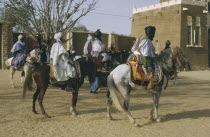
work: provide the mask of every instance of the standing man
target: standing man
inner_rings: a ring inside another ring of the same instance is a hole
[[[12,50],[11,48],[12,55],[14,58],[14,65],[17,69],[18,68],[20,64],[25,58],[25,56],[27,48],[25,43],[24,42],[24,37],[22,34],[18,36],[18,41],[14,44]]]

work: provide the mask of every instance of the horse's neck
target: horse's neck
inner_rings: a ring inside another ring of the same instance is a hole
[[[168,49],[165,53],[161,53],[163,54],[161,58],[161,62],[166,66],[170,68],[172,68],[173,64],[172,55],[171,51],[170,53]]]

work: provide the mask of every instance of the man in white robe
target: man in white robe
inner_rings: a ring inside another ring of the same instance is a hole
[[[105,51],[105,46],[102,42],[101,37],[102,34],[99,29],[94,33],[95,39],[93,42],[92,47],[92,54],[91,52],[92,57],[94,57],[98,58],[100,53],[104,51]]]
[[[50,60],[51,63],[54,69],[54,76],[57,81],[66,81],[71,78],[74,78],[76,76],[76,72],[74,66],[73,67],[73,62],[69,59],[69,55],[68,53],[63,46],[61,42],[62,33],[60,32],[54,35],[54,38],[56,41],[55,45],[54,43],[51,49]]]
[[[92,46],[93,40],[92,42],[92,37],[89,33],[87,39],[87,40],[85,44],[83,49],[83,53],[85,56],[89,56],[91,54],[92,50]]]

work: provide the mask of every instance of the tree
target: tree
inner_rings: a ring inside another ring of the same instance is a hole
[[[91,32],[86,28],[87,27],[83,25],[79,25],[74,27],[73,26],[72,31],[78,31],[87,32]]]
[[[7,20],[12,21],[13,21],[17,24],[22,27],[23,31],[29,34],[35,38],[37,34],[44,34],[44,39],[46,44],[48,45],[52,45],[54,34],[58,32],[62,32],[64,34],[73,28],[78,21],[83,17],[87,15],[87,14],[95,9],[97,2],[96,0],[92,0],[90,3],[89,0],[9,0],[5,3],[6,7],[6,8],[10,10]]]
[[[0,8],[0,21],[2,21],[4,17],[4,10],[1,6]]]

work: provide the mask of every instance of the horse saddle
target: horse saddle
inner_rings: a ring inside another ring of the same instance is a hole
[[[138,64],[138,62],[132,61],[128,61],[129,66],[130,64],[131,70],[131,78],[132,82],[136,83],[136,81],[148,82],[152,82],[154,84],[158,84],[160,82],[162,75],[162,70],[161,66],[158,66],[159,70],[158,68],[158,74],[156,74],[157,72],[155,74],[155,70],[154,69],[151,73],[150,71],[150,74],[146,74],[142,65]],[[155,81],[153,80],[156,79]]]
[[[55,77],[55,75],[54,71],[55,73],[54,68],[51,64],[49,64],[50,68],[50,84],[51,84],[58,87],[63,87],[64,85],[64,89],[67,84],[67,81],[57,81]]]
[[[128,64],[130,65],[131,69],[131,77],[132,81],[140,80],[141,81],[150,81],[150,79],[147,74],[146,75],[143,69],[142,65],[141,65],[134,61],[129,61]],[[151,73],[153,73],[152,71]]]

